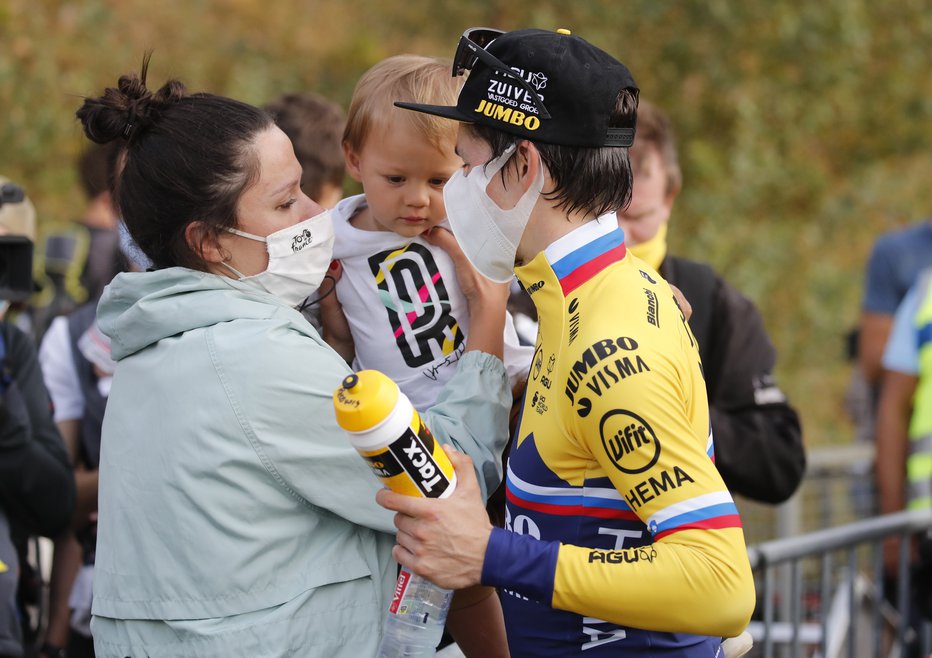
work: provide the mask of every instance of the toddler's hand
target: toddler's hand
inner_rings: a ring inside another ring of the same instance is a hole
[[[490,280],[478,272],[472,265],[460,247],[453,234],[447,229],[440,227],[435,227],[421,235],[425,240],[434,245],[443,248],[450,256],[456,268],[457,277],[460,287],[470,306],[470,312],[474,314],[474,309],[477,304],[495,306],[500,306],[503,311],[509,295],[509,284],[499,284]]]
[[[336,283],[342,275],[342,264],[337,260],[331,261],[323,286],[332,286],[332,289],[320,289],[320,320],[322,328],[322,337],[347,363],[351,363],[355,354],[355,349],[349,325],[343,312],[335,290]]]
[[[507,303],[509,292],[508,284],[498,284],[481,275],[472,265],[456,241],[452,233],[445,229],[436,227],[422,235],[427,241],[446,250],[451,257],[456,268],[459,285],[468,303],[470,318],[469,331],[467,336],[466,351],[478,350],[502,358],[504,350],[503,338]]]

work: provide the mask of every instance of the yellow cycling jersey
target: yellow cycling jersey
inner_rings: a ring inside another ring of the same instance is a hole
[[[707,399],[696,342],[666,282],[648,265],[626,252],[623,234],[612,215],[589,222],[560,239],[516,272],[538,309],[539,332],[518,430],[510,453],[506,477],[506,530],[493,530],[483,569],[483,582],[500,587],[512,656],[715,656],[722,636],[740,633],[749,620],[754,601],[754,588],[739,516],[733,501],[714,465]]]

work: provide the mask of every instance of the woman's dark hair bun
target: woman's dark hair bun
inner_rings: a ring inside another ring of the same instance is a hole
[[[93,142],[104,144],[119,139],[131,142],[158,120],[160,115],[167,108],[187,95],[185,85],[177,80],[170,80],[153,94],[146,86],[147,71],[152,51],[145,53],[140,74],[131,73],[120,76],[116,88],[108,87],[99,98],[87,98],[75,114],[83,126],[86,136]]]

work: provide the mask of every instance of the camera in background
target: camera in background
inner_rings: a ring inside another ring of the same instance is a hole
[[[33,248],[35,237],[35,210],[22,188],[7,179],[0,177],[0,300],[12,302],[26,302],[34,292],[33,265]]]

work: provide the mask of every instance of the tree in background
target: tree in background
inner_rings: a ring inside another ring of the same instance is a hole
[[[882,231],[932,213],[932,136],[930,132],[932,75],[923,45],[932,41],[932,14],[917,0],[870,3],[853,0],[777,4],[763,0],[686,2],[592,0],[588,2],[410,0],[404,3],[352,0],[336,3],[313,0],[207,0],[161,3],[127,0],[7,0],[0,8],[0,142],[3,154],[2,173],[27,183],[44,227],[72,219],[82,201],[70,166],[83,138],[73,117],[80,90],[100,88],[120,72],[138,69],[144,48],[154,48],[153,73],[159,78],[177,74],[192,86],[262,105],[283,91],[316,91],[345,106],[358,76],[376,61],[393,54],[410,52],[451,57],[459,35],[469,26],[568,28],[629,63],[644,94],[666,108],[678,129],[686,189],[678,203],[678,229],[672,240],[678,253],[708,261],[758,303],[781,355],[778,375],[803,416],[809,445],[846,441],[852,433],[840,405],[849,367],[843,359],[843,335],[856,321],[866,259],[872,239]]]

